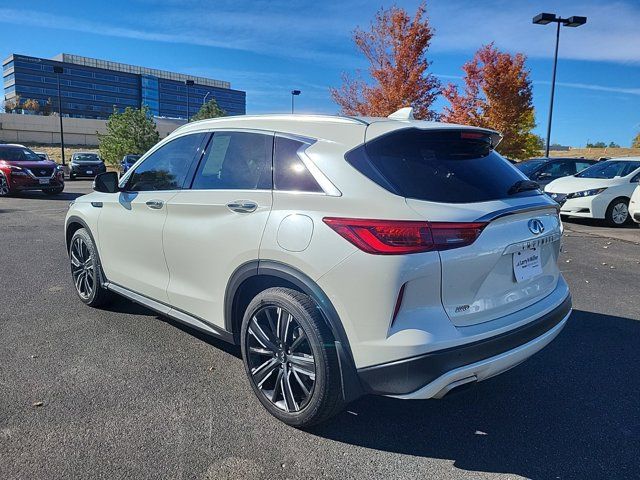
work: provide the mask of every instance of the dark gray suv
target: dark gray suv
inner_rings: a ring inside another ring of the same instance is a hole
[[[596,160],[580,158],[546,158],[534,158],[515,164],[518,169],[528,177],[543,187],[552,181],[560,178],[573,175],[596,163]]]

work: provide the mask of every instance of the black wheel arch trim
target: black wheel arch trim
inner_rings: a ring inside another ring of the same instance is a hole
[[[341,372],[343,395],[345,401],[350,401],[362,395],[363,389],[358,377],[349,342],[337,312],[329,298],[319,285],[301,271],[282,262],[265,260],[254,260],[246,263],[237,268],[228,281],[224,300],[225,330],[233,333],[236,343],[239,334],[234,324],[234,301],[239,290],[244,282],[255,276],[272,276],[287,281],[304,293],[310,296],[316,303],[333,335]]]

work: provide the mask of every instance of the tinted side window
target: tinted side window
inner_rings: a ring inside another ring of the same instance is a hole
[[[274,188],[278,190],[289,191],[316,192],[323,192],[323,191],[296,152],[305,145],[302,142],[288,138],[276,137],[275,141],[274,156]]]
[[[200,147],[207,134],[199,133],[180,137],[164,145],[149,156],[134,170],[127,183],[127,189],[131,191],[150,191],[182,189],[186,176],[193,161],[200,152]]]
[[[562,177],[572,175],[576,173],[575,166],[574,162],[568,161],[564,161],[560,162],[552,162],[546,165],[541,169],[540,173],[546,174],[546,176],[554,178]]]
[[[516,197],[540,195],[540,190],[531,190],[509,195],[510,188],[517,182],[527,178],[522,173],[492,149],[490,136],[481,132],[458,130],[439,131],[408,128],[379,137],[349,152],[345,157],[347,161],[362,173],[387,190],[405,197],[428,201],[452,203],[469,203]]]
[[[579,172],[587,168],[593,164],[594,163],[592,163],[577,161],[576,164],[576,172]]]
[[[192,187],[194,189],[241,189],[245,190],[266,189],[271,189],[271,161],[273,141],[273,135],[241,132],[216,132],[209,143],[203,159],[198,168]]]

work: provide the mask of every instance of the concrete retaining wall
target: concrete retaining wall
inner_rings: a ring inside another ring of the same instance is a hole
[[[21,143],[51,145],[60,143],[59,126],[59,117],[53,116],[10,114],[0,114],[0,142],[11,143]],[[106,120],[69,118],[63,117],[65,145],[98,146],[98,141],[97,133],[106,134]],[[186,123],[182,120],[155,118],[156,124],[161,138],[165,137],[179,126]]]

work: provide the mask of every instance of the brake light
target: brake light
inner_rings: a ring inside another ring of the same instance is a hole
[[[387,255],[416,253],[437,250],[446,250],[470,245],[476,240],[487,224],[478,222],[461,223],[441,222],[407,221],[356,219],[327,217],[322,220],[330,227],[348,241],[367,253]]]

